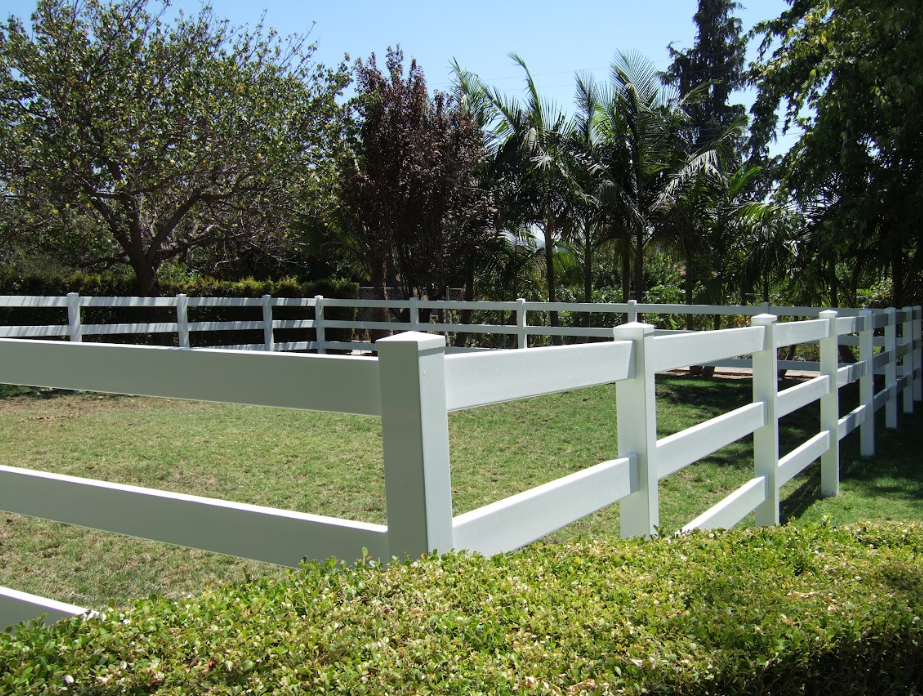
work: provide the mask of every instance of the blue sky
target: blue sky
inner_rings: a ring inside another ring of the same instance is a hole
[[[383,1],[213,0],[214,10],[237,24],[256,24],[265,9],[266,23],[284,33],[312,31],[311,37],[319,44],[317,59],[328,64],[338,63],[346,52],[353,58],[369,56],[373,51],[382,57],[389,45],[400,44],[407,58],[414,57],[424,69],[430,88],[447,90],[450,85],[450,65],[453,58],[488,83],[515,94],[523,88],[522,73],[507,56],[515,50],[526,60],[542,94],[568,109],[574,94],[574,73],[590,72],[603,81],[616,51],[641,51],[663,69],[670,65],[666,45],[672,42],[678,48],[691,48],[696,34],[692,19],[698,0],[621,0],[572,2],[475,0],[460,2],[394,0]],[[740,16],[747,31],[758,21],[778,16],[787,6],[786,0],[744,0]],[[5,0],[0,16],[15,14],[27,19],[35,7],[34,0]],[[202,4],[197,0],[175,0],[173,6],[195,12]],[[740,101],[750,103],[753,94],[743,94]],[[786,137],[779,145],[785,147],[793,140]]]

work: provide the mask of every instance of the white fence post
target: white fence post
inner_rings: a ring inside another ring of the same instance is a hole
[[[658,475],[656,457],[656,423],[655,374],[647,367],[645,343],[655,330],[653,325],[634,322],[613,328],[613,333],[615,341],[632,341],[633,347],[634,377],[616,382],[617,426],[619,457],[635,454],[637,458],[637,486],[631,485],[636,492],[620,501],[620,514],[621,536],[653,536],[659,523],[659,512]]]
[[[325,318],[324,315],[324,299],[322,295],[316,295],[314,308],[315,312],[314,324],[316,343],[316,354],[326,354]]]
[[[862,456],[875,456],[875,438],[874,385],[875,378],[873,361],[874,357],[873,331],[874,314],[871,309],[864,309],[859,313],[864,322],[863,330],[859,332],[860,354],[860,359],[866,366],[866,374],[861,377],[859,381],[860,401],[864,408],[865,418],[860,426],[860,451]]]
[[[885,368],[885,380],[887,392],[886,411],[886,427],[892,429],[898,427],[897,391],[896,387],[897,377],[897,362],[896,353],[897,349],[896,332],[896,308],[890,307],[885,309],[889,321],[885,329],[885,350],[889,352],[889,359]]]
[[[408,555],[415,557],[434,550],[447,551],[453,547],[453,522],[445,377],[445,337],[414,332],[407,332],[377,340],[382,420],[382,429],[387,509],[389,555],[401,557]]]
[[[410,304],[409,311],[409,326],[408,330],[413,331],[421,331],[421,327],[419,317],[419,298],[415,297],[412,297],[408,299]]]
[[[68,332],[69,340],[75,342],[82,342],[82,328],[80,302],[80,295],[74,291],[66,295],[67,300],[68,318]]]
[[[188,296],[180,292],[176,297],[176,310],[177,324],[178,346],[184,348],[190,347],[189,334],[188,309]]]
[[[273,333],[273,325],[271,296],[267,294],[263,294],[261,303],[263,323],[264,341],[264,350],[269,352],[273,351],[274,346]]]
[[[764,402],[766,424],[753,432],[755,475],[766,477],[766,500],[755,508],[755,523],[761,526],[772,526],[780,524],[779,499],[779,487],[777,481],[779,458],[779,427],[776,409],[778,390],[778,352],[775,345],[774,326],[777,321],[777,316],[764,313],[753,317],[752,325],[765,327],[765,346],[763,350],[752,354],[752,366],[753,402]]]
[[[524,349],[528,347],[527,320],[527,315],[525,305],[526,301],[523,297],[516,300],[517,304],[516,314],[517,320],[517,348]]]
[[[637,307],[636,309],[637,301],[635,300],[628,300],[627,304],[629,305],[627,313],[628,315],[628,323],[636,323],[638,316]]]
[[[837,311],[827,310],[819,313],[819,318],[828,321],[827,337],[820,339],[820,373],[828,378],[829,392],[820,398],[821,429],[827,432],[829,437],[829,447],[821,456],[821,495],[828,497],[839,495],[839,423],[838,350]]]
[[[914,373],[913,346],[913,308],[909,306],[905,306],[903,310],[905,314],[905,319],[902,323],[902,329],[901,342],[902,346],[907,346],[907,353],[903,356],[901,373],[902,377],[906,377],[906,383],[903,392],[903,412],[907,414],[913,414],[913,377]]]

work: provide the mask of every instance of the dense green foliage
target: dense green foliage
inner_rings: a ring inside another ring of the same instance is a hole
[[[336,564],[311,565],[283,580],[256,580],[213,588],[202,595],[172,602],[154,597],[86,621],[75,618],[52,627],[22,628],[17,634],[0,636],[0,686],[6,693],[35,694],[61,690],[82,694],[151,693],[396,693],[707,694],[914,694],[923,690],[923,593],[920,555],[923,532],[915,525],[886,524],[839,528],[808,526],[698,534],[654,540],[591,541],[561,546],[541,546],[491,559],[452,554],[382,567],[369,561],[351,570]]]
[[[776,171],[784,193],[791,195],[808,216],[809,224],[801,234],[803,281],[827,289],[834,304],[840,292],[851,302],[865,277],[891,277],[895,305],[920,301],[920,230],[915,218],[923,197],[923,76],[923,14],[918,3],[897,3],[886,0],[788,0],[792,7],[775,20],[762,23],[755,31],[763,35],[762,60],[752,72],[760,93],[755,105],[754,144],[763,148],[775,135],[779,108],[785,112],[785,126],[803,131],[796,145],[785,155]]]
[[[132,269],[136,293],[157,294],[161,280],[206,274],[224,279],[345,277],[376,287],[381,295],[442,298],[462,288],[466,299],[546,298],[683,299],[688,303],[748,303],[761,300],[798,305],[904,304],[919,301],[920,265],[915,211],[920,201],[920,11],[915,5],[849,0],[789,0],[789,9],[754,30],[763,39],[760,61],[744,71],[744,38],[735,0],[700,0],[693,18],[698,34],[690,50],[670,50],[672,62],[665,71],[643,56],[615,51],[608,81],[576,75],[573,109],[546,100],[519,54],[510,55],[525,75],[525,97],[517,100],[455,64],[456,84],[450,95],[429,92],[420,66],[392,50],[380,70],[374,58],[330,71],[311,61],[314,49],[302,35],[284,39],[262,26],[235,29],[208,8],[169,20],[158,0],[41,0],[30,26],[12,17],[0,31],[0,262],[19,271]],[[785,157],[769,158],[780,110],[804,134]],[[749,130],[733,92],[748,81],[759,91]],[[351,78],[356,96],[343,105],[336,102]]]
[[[12,219],[26,223],[34,247],[62,256],[73,265],[127,263],[135,273],[137,294],[159,294],[157,271],[165,260],[178,257],[190,261],[203,252],[213,268],[292,253],[291,228],[308,200],[328,195],[326,163],[338,129],[335,98],[346,82],[345,73],[326,70],[310,61],[314,48],[302,37],[281,38],[260,26],[252,30],[233,28],[204,5],[198,14],[163,22],[164,7],[149,12],[147,0],[118,2],[40,0],[29,29],[14,16],[0,30],[0,176],[3,186],[3,209],[19,212]],[[7,235],[20,235],[23,229],[7,228]],[[74,235],[83,243],[69,246]],[[70,233],[54,234],[59,226]]]
[[[447,288],[465,283],[464,270],[496,237],[490,196],[475,185],[475,171],[485,159],[482,135],[476,124],[453,98],[438,92],[430,98],[422,70],[413,60],[405,77],[400,48],[388,51],[384,73],[379,69],[374,54],[368,62],[357,61],[355,68],[357,96],[351,103],[347,142],[339,163],[338,182],[340,243],[368,274],[379,297],[386,300],[385,287],[398,288],[402,297],[445,298]]]
[[[666,82],[677,87],[683,97],[698,89],[703,90],[701,97],[690,104],[688,128],[692,131],[690,140],[697,149],[719,141],[733,124],[745,115],[743,105],[731,103],[733,91],[743,86],[746,40],[742,35],[742,23],[733,13],[741,7],[740,3],[730,0],[701,0],[693,19],[697,29],[694,47],[685,51],[678,51],[668,46],[672,62],[664,77]]]

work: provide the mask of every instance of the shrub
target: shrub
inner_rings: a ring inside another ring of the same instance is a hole
[[[750,529],[653,540],[595,540],[563,546],[539,545],[488,560],[462,553],[382,566],[367,561],[350,570],[333,562],[308,566],[281,582],[258,580],[211,588],[199,596],[175,603],[154,597],[89,620],[73,619],[51,627],[24,627],[14,635],[0,636],[0,692],[21,694],[44,693],[316,693],[791,694],[919,694],[923,685],[923,649],[920,618],[923,611],[923,531],[915,525],[888,524],[835,528],[821,526]]]

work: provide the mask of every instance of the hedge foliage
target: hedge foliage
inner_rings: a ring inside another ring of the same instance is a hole
[[[300,297],[359,298],[359,288],[356,282],[339,280],[300,282],[293,279],[267,280],[218,281],[211,278],[202,278],[182,283],[161,282],[161,290],[164,297],[183,293],[191,297],[258,298],[265,294],[277,297]],[[76,273],[68,276],[28,275],[0,272],[0,295],[61,296],[73,291],[86,296],[132,296],[136,294],[132,277]],[[130,323],[148,321],[176,321],[172,310],[83,308],[82,315],[83,324],[106,323]],[[67,323],[66,309],[0,308],[0,325],[46,325]],[[257,321],[262,319],[261,308],[210,308],[189,308],[189,321]],[[262,332],[222,332],[193,332],[192,346],[227,344],[263,343]],[[313,309],[274,308],[274,319],[313,319]],[[348,320],[355,318],[356,310],[352,308],[329,308],[324,312],[327,319]],[[89,337],[84,340],[95,341],[139,343],[151,340],[137,335],[118,337],[109,336]],[[304,331],[277,329],[275,337],[278,342],[305,340]],[[332,329],[327,331],[327,340],[350,341],[350,331],[346,329]]]
[[[177,603],[154,597],[89,620],[73,619],[51,627],[25,627],[14,635],[0,636],[0,690],[4,693],[310,694],[335,693],[362,694],[914,694],[923,691],[923,562],[923,530],[915,525],[887,524],[835,528],[822,526],[765,528],[692,535],[654,540],[595,540],[563,546],[539,545],[488,560],[462,553],[382,566],[368,561],[351,570],[333,562],[307,566],[282,582],[257,580],[213,588]]]

